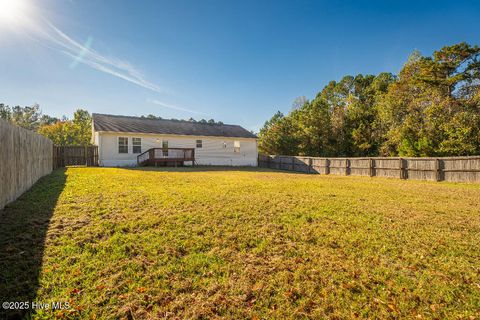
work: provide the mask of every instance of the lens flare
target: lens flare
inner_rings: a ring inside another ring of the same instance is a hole
[[[17,26],[21,24],[25,21],[30,8],[26,0],[0,0],[0,25]]]

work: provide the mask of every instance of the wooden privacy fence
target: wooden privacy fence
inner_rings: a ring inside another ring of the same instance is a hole
[[[14,200],[27,190],[40,178],[50,173],[53,167],[53,158],[52,153],[53,143],[48,139],[32,131],[10,124],[5,121],[0,119],[0,210],[8,203]]]
[[[98,146],[54,146],[53,148],[54,168],[76,165],[98,166],[99,157],[98,156]]]
[[[275,169],[310,173],[344,175],[348,175],[390,177],[404,179],[411,179],[460,182],[480,182],[480,156],[462,157],[416,158],[382,157],[360,158],[327,158],[315,157],[293,156],[263,155],[259,154],[258,166]]]

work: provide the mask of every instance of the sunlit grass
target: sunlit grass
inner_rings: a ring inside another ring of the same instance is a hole
[[[460,318],[479,317],[480,295],[480,186],[377,178],[325,176],[249,170],[194,170],[190,169],[152,170],[136,170],[105,168],[71,168],[66,171],[65,186],[59,195],[46,233],[36,301],[68,301],[74,308],[67,311],[40,311],[33,318],[107,318],[156,319],[160,317],[175,318],[332,318]],[[43,193],[48,200],[48,185],[62,178],[63,171],[58,171],[36,185],[31,192],[5,210],[6,221],[16,219],[12,214],[23,215],[17,232],[22,233],[22,225],[35,218],[34,206]],[[7,292],[15,286],[15,277],[10,276]],[[11,243],[12,255],[16,254],[15,243]]]

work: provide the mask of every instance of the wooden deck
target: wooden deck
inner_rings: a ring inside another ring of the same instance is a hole
[[[152,148],[148,150],[137,156],[137,164],[140,166],[183,166],[187,162],[192,162],[193,166],[195,162],[195,148]]]

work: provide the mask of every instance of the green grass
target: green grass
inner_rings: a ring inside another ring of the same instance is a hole
[[[31,316],[35,319],[64,318],[104,319],[211,318],[361,318],[478,319],[480,315],[480,185],[426,182],[376,178],[309,175],[260,170],[206,169],[173,169],[167,170],[92,168],[71,168],[56,171],[36,184],[33,189],[1,212],[0,241],[0,293],[3,301],[68,301],[73,308],[68,310],[38,311]]]

